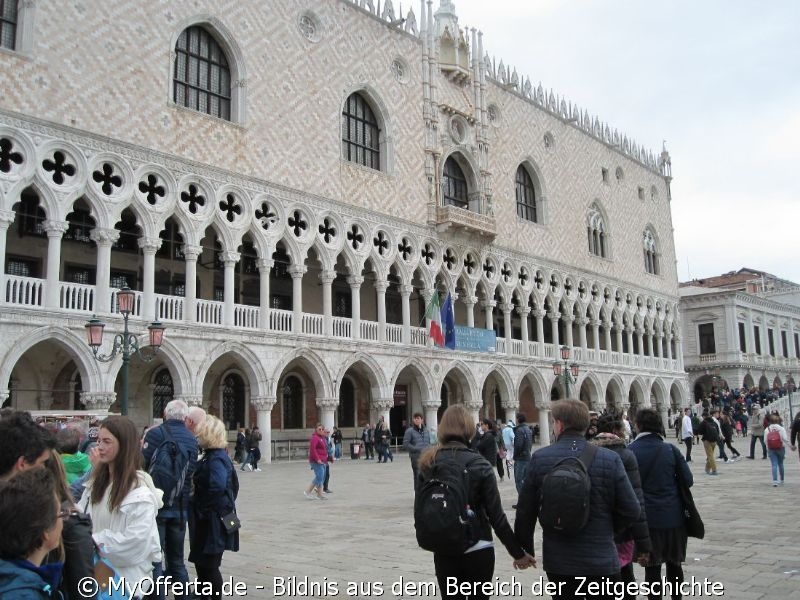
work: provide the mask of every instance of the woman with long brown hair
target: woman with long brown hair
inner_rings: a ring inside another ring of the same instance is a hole
[[[473,415],[462,405],[456,404],[448,407],[442,416],[437,433],[438,443],[425,451],[419,460],[420,482],[418,490],[422,490],[425,481],[436,476],[437,472],[452,469],[461,474],[466,468],[467,475],[469,508],[474,512],[475,526],[478,532],[477,541],[462,554],[447,554],[434,551],[434,565],[442,599],[461,599],[466,597],[461,594],[448,594],[447,578],[456,578],[459,584],[467,581],[475,592],[468,597],[475,599],[490,597],[482,593],[481,583],[492,581],[495,559],[492,528],[514,559],[514,568],[524,568],[536,565],[535,559],[526,553],[515,537],[503,510],[493,466],[468,446],[474,431]]]
[[[96,463],[78,506],[92,517],[94,540],[102,556],[115,567],[128,586],[132,587],[152,575],[154,562],[161,562],[160,540],[156,523],[156,514],[162,503],[162,492],[154,487],[151,476],[140,469],[142,459],[137,428],[129,418],[121,416],[111,416],[104,420],[99,427],[96,450]]]

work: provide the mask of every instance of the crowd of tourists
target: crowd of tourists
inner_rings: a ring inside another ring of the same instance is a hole
[[[68,424],[55,435],[34,421],[29,413],[4,410],[0,422],[0,554],[0,597],[20,600],[47,598],[74,600],[117,592],[113,597],[162,599],[168,595],[218,597],[222,592],[221,559],[225,550],[238,551],[238,519],[234,512],[239,483],[227,449],[227,429],[220,419],[175,399],[166,405],[163,423],[141,436],[133,422],[125,416],[111,416],[87,428],[80,420]],[[195,565],[196,577],[189,579],[185,559]],[[183,557],[187,528],[190,553]],[[87,586],[87,577],[96,582],[95,587]],[[169,587],[155,583],[169,581]]]

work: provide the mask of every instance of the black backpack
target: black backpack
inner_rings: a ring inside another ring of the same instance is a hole
[[[478,541],[479,529],[476,516],[469,504],[469,466],[482,457],[473,454],[465,465],[461,465],[454,456],[440,457],[441,451],[435,458],[431,468],[430,478],[421,484],[415,497],[414,518],[417,542],[422,549],[446,555],[460,555]]]
[[[148,472],[151,476],[156,487],[163,491],[163,508],[172,508],[180,503],[181,497],[190,461],[189,451],[182,451],[172,437],[166,424],[162,424],[160,428],[163,434],[163,440],[153,453],[149,465]]]
[[[588,471],[598,450],[593,444],[587,443],[580,456],[572,456],[560,459],[543,479],[540,492],[539,521],[544,531],[552,533],[575,534],[581,531],[589,520],[590,512],[591,480]]]

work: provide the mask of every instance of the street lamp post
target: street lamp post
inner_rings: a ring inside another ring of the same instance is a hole
[[[128,287],[124,287],[117,292],[117,304],[118,312],[123,315],[124,332],[115,334],[111,351],[107,356],[98,352],[102,343],[105,324],[95,316],[85,325],[88,337],[88,344],[92,349],[95,359],[101,362],[111,362],[119,352],[122,356],[122,392],[120,404],[120,411],[122,415],[128,415],[128,376],[130,359],[135,353],[144,362],[150,362],[155,358],[155,354],[162,344],[165,327],[160,322],[155,321],[148,326],[149,340],[149,346],[140,347],[137,336],[128,330],[128,322],[135,300],[135,292]],[[148,347],[152,349],[152,354],[146,354],[142,351]]]
[[[562,378],[565,389],[565,397],[570,398],[570,384],[576,383],[579,372],[579,365],[576,363],[568,364],[570,356],[570,348],[565,345],[560,348],[561,358],[563,362],[557,362],[553,363],[553,371],[557,378]]]

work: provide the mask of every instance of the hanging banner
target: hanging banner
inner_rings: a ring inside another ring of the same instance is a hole
[[[487,352],[492,353],[496,352],[496,334],[494,330],[461,326],[455,326],[455,350],[475,352]]]

